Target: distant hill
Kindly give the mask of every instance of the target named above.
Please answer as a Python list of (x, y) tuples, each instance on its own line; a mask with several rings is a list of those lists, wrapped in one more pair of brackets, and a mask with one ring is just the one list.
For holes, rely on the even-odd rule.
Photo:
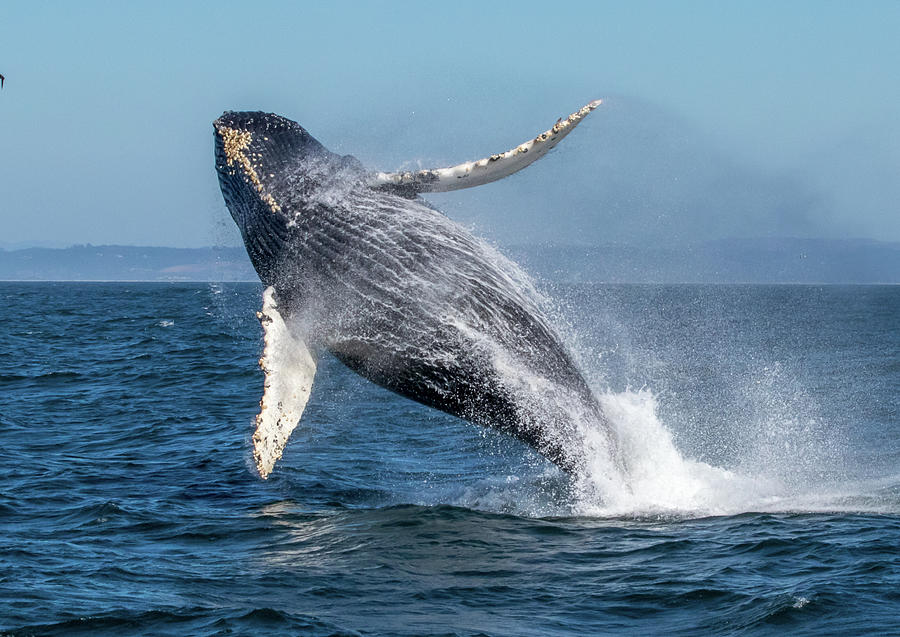
[[(869, 240), (782, 239), (736, 239), (713, 241), (680, 248), (656, 248), (618, 244), (599, 246), (550, 245), (546, 246), (514, 246), (502, 250), (520, 263), (531, 273), (550, 281), (636, 283), (900, 283), (900, 243)], [(80, 245), (62, 249), (30, 248), (0, 252), (0, 280), (147, 281), (258, 281), (243, 247), (180, 248)]]
[(547, 246), (512, 249), (507, 253), (531, 271), (553, 281), (581, 281), (655, 283), (822, 283), (843, 284), (900, 283), (900, 243), (850, 239), (843, 240), (775, 238), (769, 239), (734, 239), (711, 241), (684, 247), (662, 248), (617, 244), (601, 246)]
[(9, 251), (0, 251), (0, 280), (127, 281), (258, 281), (257, 277), (243, 247), (187, 248), (143, 247), (108, 245), (101, 246), (80, 245), (62, 249), (44, 248), (31, 248)]

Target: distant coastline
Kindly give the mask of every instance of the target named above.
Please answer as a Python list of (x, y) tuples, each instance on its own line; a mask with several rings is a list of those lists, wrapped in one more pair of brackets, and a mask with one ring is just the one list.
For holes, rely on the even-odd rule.
[[(768, 238), (764, 239), (729, 239), (663, 249), (623, 244), (589, 246), (555, 245), (501, 247), (503, 252), (519, 262), (531, 273), (543, 279), (554, 282), (667, 283), (796, 283), (821, 284), (900, 284), (900, 243), (858, 239), (820, 239)], [(0, 281), (209, 281), (222, 282), (259, 281), (243, 247), (169, 248), (87, 244), (61, 248), (38, 247), (0, 251)]]
[(61, 248), (35, 247), (8, 251), (0, 250), (0, 280), (11, 281), (163, 281), (259, 281), (243, 247), (170, 248), (88, 244)]

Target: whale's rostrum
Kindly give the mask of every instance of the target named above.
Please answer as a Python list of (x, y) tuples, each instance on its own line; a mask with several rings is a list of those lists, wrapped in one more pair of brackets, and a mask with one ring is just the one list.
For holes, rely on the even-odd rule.
[[(542, 308), (540, 298), (521, 269), (419, 198), (417, 193), (448, 190), (487, 183), (518, 171), (542, 156), (601, 102), (591, 103), (532, 140), (508, 152), (451, 168), (396, 174), (367, 171), (355, 158), (330, 152), (297, 123), (277, 115), (259, 112), (227, 112), (215, 121), (216, 165), (223, 197), (241, 233), (252, 263), (266, 288), (260, 318), (266, 339), (260, 365), (265, 373), (264, 393), (252, 443), (258, 474), (267, 478), (303, 412), (313, 387), (318, 353), (325, 349), (363, 377), (400, 394), (472, 422), (497, 429), (526, 442), (568, 472), (576, 472), (585, 465), (586, 439), (604, 439), (612, 468), (618, 463), (615, 445), (599, 405)], [(591, 423), (592, 433), (583, 432), (584, 423)]]

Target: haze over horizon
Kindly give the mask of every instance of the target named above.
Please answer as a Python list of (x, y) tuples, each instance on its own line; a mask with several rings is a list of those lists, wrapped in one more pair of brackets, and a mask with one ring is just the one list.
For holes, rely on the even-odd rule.
[(211, 121), (224, 110), (269, 110), (298, 120), (332, 151), (356, 155), (368, 168), (391, 169), (447, 165), (505, 150), (541, 131), (594, 97), (605, 103), (549, 156), (521, 173), (487, 187), (427, 197), (451, 217), (502, 244), (623, 242), (653, 247), (731, 237), (865, 238), (900, 242), (900, 121), (895, 115), (900, 96), (900, 4), (883, 2), (854, 6), (833, 2), (567, 4), (565, 14), (539, 3), (420, 5), (411, 2), (304, 4), (269, 2), (252, 7), (237, 3), (146, 4), (4, 3), (0, 10), (0, 71), (7, 77), (0, 99), (3, 246), (121, 244), (185, 247), (241, 243), (219, 193), (213, 165)]

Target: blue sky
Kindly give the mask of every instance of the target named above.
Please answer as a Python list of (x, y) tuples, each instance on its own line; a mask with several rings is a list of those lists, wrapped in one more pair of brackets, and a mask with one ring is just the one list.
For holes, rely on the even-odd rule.
[(298, 120), (333, 151), (357, 155), (369, 167), (383, 169), (446, 165), (504, 150), (549, 127), (557, 118), (600, 96), (607, 103), (547, 158), (501, 183), (430, 198), (446, 213), (500, 243), (690, 241), (733, 236), (862, 237), (900, 242), (900, 2), (684, 2), (648, 3), (358, 2), (347, 3), (233, 2), (5, 2), (0, 5), (0, 72), (8, 78), (0, 96), (0, 246), (120, 243), (146, 245), (197, 246), (239, 241), (220, 197), (213, 167), (211, 122), (224, 110), (269, 110)]

